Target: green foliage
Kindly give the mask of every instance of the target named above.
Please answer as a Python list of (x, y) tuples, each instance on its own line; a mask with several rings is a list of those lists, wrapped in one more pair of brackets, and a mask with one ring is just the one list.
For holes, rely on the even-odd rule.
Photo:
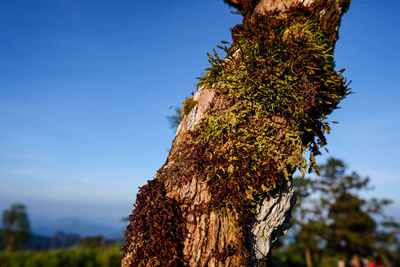
[(293, 224), (291, 231), (295, 235), (294, 240), (296, 241), (291, 244), (293, 250), (300, 252), (302, 258), (306, 260), (308, 255), (309, 257), (308, 267), (310, 264), (320, 262), (319, 252), (321, 252), (320, 244), (324, 243), (323, 237), (326, 231), (326, 225), (323, 216), (323, 210), (319, 204), (313, 203), (309, 203), (308, 201), (313, 192), (313, 186), (315, 181), (309, 178), (298, 177), (293, 179), (293, 183), (296, 193), (297, 199), (293, 214), (292, 222)]
[(105, 243), (105, 240), (103, 236), (94, 236), (92, 237), (87, 237), (82, 239), (78, 241), (78, 246), (85, 248), (93, 249), (102, 247)]
[(321, 261), (317, 266), (324, 267), (337, 267), (338, 265), (339, 257), (337, 256), (324, 256)]
[(369, 179), (360, 177), (357, 173), (346, 174), (346, 165), (341, 161), (330, 157), (325, 165), (321, 166), (322, 174), (322, 178), (316, 182), (315, 188), (323, 193), (321, 200), (321, 204), (326, 210), (326, 221), (329, 223), (326, 238), (328, 247), (342, 255), (350, 256), (354, 254), (365, 255), (370, 255), (375, 241), (374, 235), (377, 225), (372, 216), (382, 208), (382, 204), (375, 202), (379, 207), (374, 211), (369, 209), (368, 201), (359, 197), (357, 193), (361, 190), (368, 188)]
[[(296, 191), (299, 192), (301, 206), (297, 206), (295, 210), (294, 227), (295, 241), (292, 245), (305, 252), (307, 248), (312, 255), (313, 263), (322, 266), (337, 266), (337, 257), (348, 261), (355, 254), (367, 258), (377, 252), (383, 257), (394, 257), (393, 247), (399, 246), (398, 236), (400, 225), (382, 213), (383, 207), (389, 204), (389, 200), (367, 199), (362, 198), (359, 193), (363, 190), (369, 189), (369, 179), (360, 177), (356, 172), (348, 174), (344, 162), (338, 159), (330, 158), (327, 163), (321, 166), (321, 177), (310, 179), (296, 178), (294, 183)], [(317, 192), (318, 199), (311, 193)], [(308, 199), (311, 194), (314, 198)], [(336, 262), (331, 264), (330, 259)]]
[(25, 206), (21, 204), (14, 204), (7, 210), (3, 210), (2, 220), (3, 228), (1, 231), (1, 238), (6, 248), (10, 250), (15, 250), (23, 248), (29, 240), (31, 236), (30, 224), (26, 210)]
[(195, 101), (193, 96), (190, 96), (192, 97), (188, 97), (183, 103), (182, 110), (182, 117), (185, 116), (190, 113), (193, 108), (194, 108), (197, 103), (197, 101)]
[(287, 267), (303, 267), (306, 265), (304, 257), (303, 252), (299, 247), (294, 245), (295, 244), (291, 244), (288, 246), (283, 250), (276, 250), (272, 255), (272, 261), (274, 265), (272, 266)]
[(120, 267), (122, 256), (120, 250), (119, 252), (120, 245), (116, 245), (114, 246), (95, 250), (89, 249), (78, 249), (76, 248), (64, 250), (56, 250), (36, 252), (30, 251), (17, 252), (15, 251), (0, 251), (0, 267), (66, 267), (64, 266), (72, 267)]

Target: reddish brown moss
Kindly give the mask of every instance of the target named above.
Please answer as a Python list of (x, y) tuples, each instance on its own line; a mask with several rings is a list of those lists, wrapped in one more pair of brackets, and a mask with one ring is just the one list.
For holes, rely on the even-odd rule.
[(157, 180), (150, 180), (146, 185), (140, 188), (132, 214), (130, 217), (131, 222), (125, 233), (126, 243), (123, 249), (125, 255), (132, 253), (132, 257), (129, 260), (129, 266), (184, 266), (184, 262), (182, 253), (184, 236), (186, 231), (183, 217), (180, 208), (180, 203), (173, 199), (166, 197), (166, 193), (162, 183)]

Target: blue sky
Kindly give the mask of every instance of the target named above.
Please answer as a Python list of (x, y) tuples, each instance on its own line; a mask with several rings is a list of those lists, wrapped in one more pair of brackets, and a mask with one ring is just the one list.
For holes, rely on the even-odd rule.
[[(56, 218), (74, 217), (115, 223), (130, 212), (138, 187), (144, 184), (164, 162), (174, 135), (165, 117), (172, 114), (171, 105), (177, 106), (196, 89), (192, 86), (208, 65), (206, 54), (222, 40), (230, 40), (229, 28), (240, 22), (241, 17), (230, 13), (229, 7), (220, 0), (189, 1), (185, 0), (168, 1), (42, 0), (0, 1), (0, 211), (17, 201), (26, 204), (31, 215)], [(354, 94), (349, 96), (329, 119), (339, 121), (328, 138), (330, 154), (320, 157), (321, 162), (329, 156), (336, 156), (349, 164), (349, 168), (370, 177), (375, 189), (367, 194), (396, 200), (390, 211), (400, 213), (400, 204), (398, 172), (400, 164), (400, 125), (398, 105), (400, 98), (398, 80), (400, 72), (398, 46), (400, 39), (397, 15), (400, 5), (400, 1), (354, 0), (352, 7), (344, 17), (336, 50), (337, 68), (347, 68), (345, 74), (352, 83)]]

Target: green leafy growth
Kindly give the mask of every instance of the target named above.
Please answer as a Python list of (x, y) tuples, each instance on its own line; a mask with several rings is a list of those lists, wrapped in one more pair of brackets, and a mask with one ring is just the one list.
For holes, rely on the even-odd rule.
[(194, 96), (190, 96), (192, 97), (188, 97), (183, 103), (182, 110), (182, 117), (183, 117), (190, 113), (192, 109), (196, 106), (197, 102), (197, 101), (194, 100)]
[[(320, 153), (320, 149), (326, 144), (325, 132), (329, 132), (330, 128), (326, 118), (349, 92), (341, 73), (336, 72), (333, 57), (333, 45), (320, 27), (316, 18), (304, 8), (298, 8), (286, 13), (258, 17), (254, 22), (236, 26), (232, 31), (234, 43), (230, 49), (223, 48), (228, 55), (222, 60), (214, 50), (214, 56), (208, 55), (211, 66), (205, 76), (200, 79), (198, 86), (212, 88), (225, 104), (224, 108), (216, 107), (198, 128), (196, 142), (203, 142), (207, 144), (206, 155), (210, 155), (210, 165), (204, 170), (208, 176), (214, 177), (213, 187), (216, 198), (215, 205), (220, 206), (230, 202), (241, 206), (248, 199), (252, 200), (283, 184), (285, 179), (289, 179), (294, 170), (298, 169), (302, 172), (317, 170), (314, 157)], [(311, 152), (308, 159), (304, 156), (307, 149)]]

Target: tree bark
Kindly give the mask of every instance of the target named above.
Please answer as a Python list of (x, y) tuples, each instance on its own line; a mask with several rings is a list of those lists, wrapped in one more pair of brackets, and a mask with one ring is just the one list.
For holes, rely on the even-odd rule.
[(311, 252), (310, 248), (306, 246), (305, 248), (305, 252), (306, 260), (307, 267), (311, 267), (313, 266), (312, 261)]
[[(318, 155), (318, 145), (322, 147), (326, 143), (322, 133), (329, 127), (321, 122), (337, 105), (347, 92), (340, 75), (332, 70), (336, 88), (322, 99), (320, 87), (308, 92), (312, 86), (306, 87), (299, 85), (324, 76), (314, 69), (319, 68), (314, 58), (315, 51), (306, 54), (313, 59), (309, 66), (296, 65), (295, 59), (287, 73), (304, 73), (302, 82), (292, 82), (292, 77), (284, 88), (300, 88), (294, 94), (301, 93), (301, 113), (312, 117), (316, 126), (304, 125), (294, 127), (293, 121), (298, 122), (298, 117), (291, 118), (288, 112), (272, 112), (270, 101), (261, 114), (253, 106), (264, 106), (250, 96), (235, 90), (246, 86), (234, 83), (235, 78), (246, 83), (247, 76), (252, 77), (252, 65), (246, 63), (247, 51), (253, 42), (251, 33), (244, 41), (240, 38), (249, 32), (258, 33), (257, 38), (269, 42), (260, 31), (270, 25), (262, 25), (265, 20), (279, 25), (280, 21), (289, 29), (279, 35), (272, 44), (276, 45), (279, 40), (296, 44), (307, 41), (307, 35), (302, 31), (290, 32), (298, 25), (322, 31), (326, 39), (324, 47), (334, 46), (341, 17), (348, 7), (348, 0), (225, 0), (244, 15), (243, 26), (238, 25), (236, 31), (243, 34), (233, 34), (234, 42), (226, 59), (217, 60), (216, 67), (206, 74), (204, 80), (213, 77), (214, 82), (203, 82), (194, 96), (184, 103), (184, 116), (178, 128), (167, 160), (157, 173), (156, 177), (139, 191), (130, 224), (127, 229), (122, 266), (267, 266), (271, 250), (275, 241), (290, 229), (289, 218), (296, 199), (290, 177), (297, 168), (306, 168), (301, 158), (306, 148), (313, 154)], [(237, 61), (248, 69), (243, 77), (240, 67), (231, 72), (222, 70)], [(263, 60), (266, 72), (274, 74), (281, 68), (270, 69)], [(310, 24), (305, 14), (310, 14), (314, 21)], [(259, 57), (248, 56), (258, 65)], [(231, 82), (221, 81), (218, 77), (228, 77)], [(286, 100), (272, 99), (279, 105)], [(256, 46), (263, 54), (268, 49)], [(271, 80), (264, 79), (256, 88)], [(265, 70), (256, 66), (255, 73)], [(231, 136), (240, 136), (240, 141)], [(258, 81), (258, 74), (252, 79)], [(264, 138), (260, 143), (257, 137)], [(259, 148), (250, 149), (258, 144)], [(277, 34), (278, 25), (274, 29)], [(311, 161), (310, 168), (315, 162)]]

